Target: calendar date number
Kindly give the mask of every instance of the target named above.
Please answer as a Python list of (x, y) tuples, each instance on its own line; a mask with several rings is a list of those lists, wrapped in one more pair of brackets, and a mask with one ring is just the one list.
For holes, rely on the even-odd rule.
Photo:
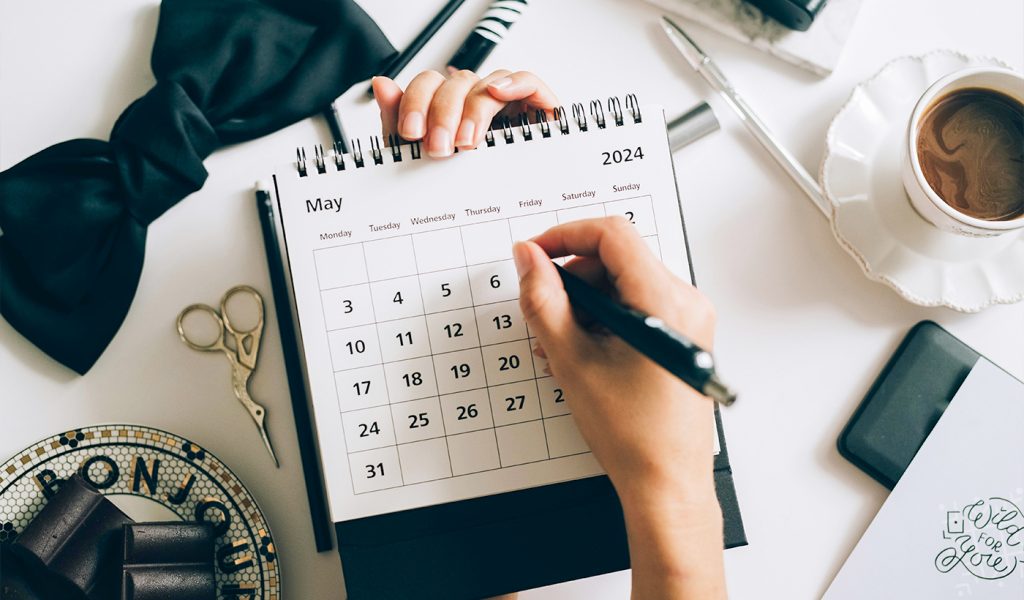
[(643, 147), (639, 146), (634, 149), (626, 148), (618, 150), (602, 152), (603, 161), (602, 165), (610, 165), (631, 162), (638, 160), (642, 160), (644, 157)]

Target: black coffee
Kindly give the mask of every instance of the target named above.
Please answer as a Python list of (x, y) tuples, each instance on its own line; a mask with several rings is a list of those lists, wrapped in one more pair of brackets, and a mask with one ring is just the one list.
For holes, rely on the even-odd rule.
[(994, 221), (1008, 221), (1024, 215), (1024, 104), (1000, 92), (977, 88), (968, 88), (949, 93), (935, 101), (922, 119), (916, 145), (920, 165), (927, 182), (942, 200), (961, 213), (980, 219)]

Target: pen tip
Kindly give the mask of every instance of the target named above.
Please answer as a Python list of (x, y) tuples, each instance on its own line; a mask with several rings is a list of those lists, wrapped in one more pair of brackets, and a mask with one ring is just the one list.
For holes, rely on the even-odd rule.
[(733, 404), (737, 398), (737, 394), (723, 383), (716, 375), (712, 375), (706, 382), (702, 391), (705, 395), (723, 405), (724, 406), (729, 406)]

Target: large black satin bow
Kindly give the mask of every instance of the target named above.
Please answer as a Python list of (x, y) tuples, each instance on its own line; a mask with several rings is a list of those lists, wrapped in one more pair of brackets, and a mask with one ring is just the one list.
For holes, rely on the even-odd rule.
[(350, 0), (163, 0), (151, 63), (158, 83), (126, 109), (114, 125), (109, 142), (81, 138), (50, 146), (0, 174), (0, 312), (17, 330), (51, 356), (79, 373), (87, 372), (119, 329), (135, 293), (143, 263), (147, 225), (183, 198), (201, 187), (208, 175), (201, 161), (220, 146), (256, 138), (320, 111), (354, 83), (371, 75), (394, 51), (374, 22)]

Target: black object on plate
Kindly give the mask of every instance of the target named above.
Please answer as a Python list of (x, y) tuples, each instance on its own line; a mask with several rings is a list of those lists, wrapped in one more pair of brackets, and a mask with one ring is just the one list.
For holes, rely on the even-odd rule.
[(113, 504), (76, 474), (61, 484), (59, 490), (13, 543), (12, 548), (35, 578), (59, 588), (61, 598), (84, 598), (103, 600), (115, 597), (119, 575), (118, 549), (121, 526), (132, 521)]
[(884, 368), (838, 439), (838, 449), (841, 455), (887, 488), (892, 489), (904, 472), (981, 355), (934, 322), (922, 320), (912, 328)]
[(774, 19), (786, 27), (798, 31), (805, 31), (809, 29), (816, 16), (826, 4), (828, 0), (745, 0), (749, 3), (757, 7), (766, 15)]
[(214, 547), (215, 537), (209, 524), (170, 522), (166, 523), (138, 523), (123, 525), (123, 571), (121, 600), (162, 600), (168, 598), (179, 600), (216, 600), (217, 590), (214, 569)]
[(59, 595), (59, 590), (53, 590), (48, 587), (45, 581), (37, 581), (29, 575), (29, 570), (24, 563), (12, 550), (10, 544), (0, 542), (0, 600), (45, 600)]

